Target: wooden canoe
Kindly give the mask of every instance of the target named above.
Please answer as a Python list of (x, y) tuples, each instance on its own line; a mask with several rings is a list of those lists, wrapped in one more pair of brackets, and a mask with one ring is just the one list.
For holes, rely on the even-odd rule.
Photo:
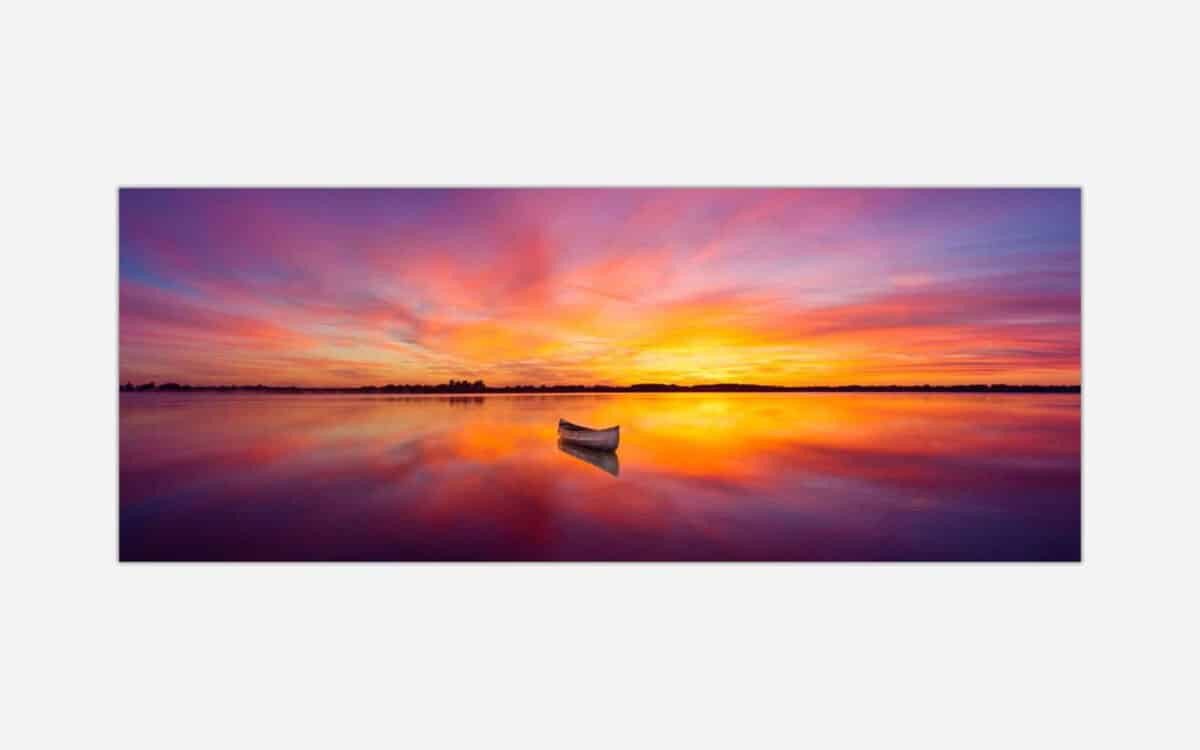
[(558, 425), (558, 433), (561, 440), (568, 443), (598, 450), (615, 451), (619, 443), (619, 426), (602, 429), (594, 429), (574, 424), (560, 418)]

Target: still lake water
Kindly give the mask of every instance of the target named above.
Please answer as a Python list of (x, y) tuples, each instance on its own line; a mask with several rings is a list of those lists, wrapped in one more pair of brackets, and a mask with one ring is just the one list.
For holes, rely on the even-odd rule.
[[(133, 393), (120, 395), (120, 554), (122, 560), (414, 561), (419, 560), (793, 560), (797, 561), (1080, 560), (1080, 395), (954, 394), (664, 394), (435, 396)], [(596, 427), (621, 424), (621, 445), (616, 457), (564, 451), (555, 438), (558, 417)]]

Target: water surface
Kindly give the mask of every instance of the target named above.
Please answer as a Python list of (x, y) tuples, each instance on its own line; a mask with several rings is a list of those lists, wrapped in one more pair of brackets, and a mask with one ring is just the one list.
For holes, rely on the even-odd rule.
[[(796, 561), (1075, 560), (1080, 559), (1080, 396), (1036, 394), (658, 394), (441, 396), (133, 393), (120, 395), (120, 553), (123, 560), (415, 561), (420, 560), (792, 560)], [(561, 449), (555, 437), (558, 417), (598, 427), (621, 424), (621, 446), (615, 457)]]

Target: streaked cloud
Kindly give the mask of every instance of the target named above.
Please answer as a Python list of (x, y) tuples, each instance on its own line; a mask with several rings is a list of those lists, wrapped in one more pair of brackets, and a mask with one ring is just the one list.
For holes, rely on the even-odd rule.
[(1019, 382), (1072, 383), (1080, 381), (1080, 212), (1075, 190), (158, 190), (121, 191), (121, 376), (122, 380), (327, 385), (434, 382), (463, 377), (501, 385), (522, 383), (745, 382), (786, 384)]

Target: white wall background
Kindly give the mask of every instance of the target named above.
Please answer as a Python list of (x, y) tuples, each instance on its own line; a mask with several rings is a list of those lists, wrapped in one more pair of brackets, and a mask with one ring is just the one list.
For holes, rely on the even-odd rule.
[[(1196, 592), (1196, 194), (1195, 25), (1185, 4), (1003, 3), (782, 4), (732, 3), (508, 3), (224, 3), (25, 3), (5, 8), (0, 26), (0, 200), (4, 514), (0, 529), (0, 744), (6, 747), (240, 748), (419, 747), (972, 747), (1195, 746)], [(677, 185), (1083, 185), (1085, 220), (1085, 564), (1076, 566), (119, 566), (116, 561), (116, 186), (151, 185)]]

